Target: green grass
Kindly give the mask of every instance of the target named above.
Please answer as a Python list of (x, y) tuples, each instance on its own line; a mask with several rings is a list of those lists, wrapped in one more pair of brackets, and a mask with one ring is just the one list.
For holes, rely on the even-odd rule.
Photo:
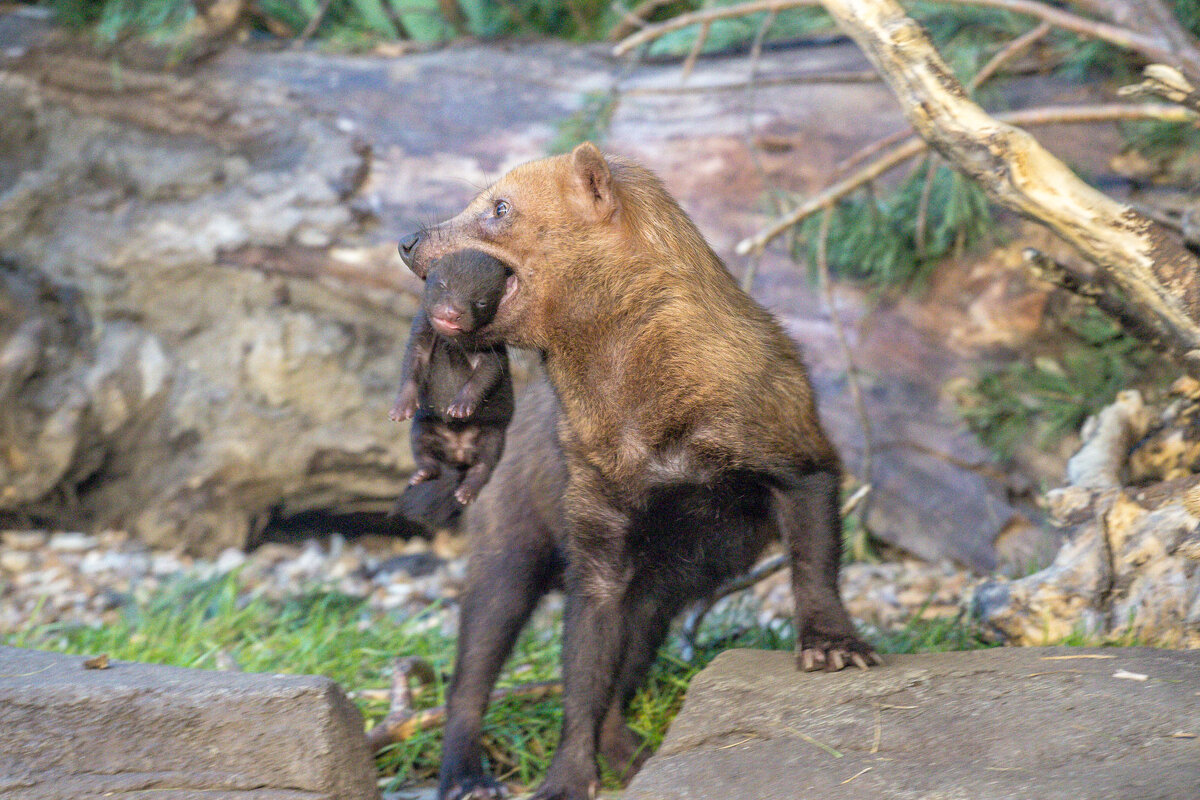
[[(319, 589), (282, 601), (247, 593), (236, 573), (208, 580), (180, 579), (126, 610), (118, 621), (105, 627), (58, 624), (34, 626), (7, 638), (6, 644), (90, 655), (106, 653), (112, 658), (208, 669), (216, 668), (219, 654), (231, 656), (244, 671), (327, 675), (349, 690), (382, 689), (390, 685), (389, 667), (397, 656), (422, 656), (444, 677), (453, 665), (454, 637), (442, 628), (450, 612), (438, 607), (402, 620), (371, 611), (362, 599)], [(665, 647), (630, 711), (630, 725), (656, 748), (682, 703), (690, 678), (722, 650), (732, 646), (791, 650), (793, 640), (789, 625), (777, 630), (739, 627), (715, 617), (701, 631), (702, 645), (693, 664), (681, 660), (672, 644)], [(485, 750), (492, 768), (502, 779), (530, 785), (541, 777), (555, 748), (561, 716), (561, 700), (508, 698), (491, 708), (485, 722)], [(423, 732), (388, 749), (376, 759), (380, 774), (398, 785), (434, 779), (440, 756), (441, 729)], [(557, 628), (526, 629), (499, 683), (503, 686), (556, 678), (559, 670), (560, 638)], [(880, 635), (877, 641), (884, 652), (919, 652), (987, 646), (958, 621), (914, 621), (904, 630)], [(387, 712), (385, 701), (356, 699), (369, 725), (379, 721)], [(419, 699), (424, 707), (444, 702), (445, 682), (441, 680)]]

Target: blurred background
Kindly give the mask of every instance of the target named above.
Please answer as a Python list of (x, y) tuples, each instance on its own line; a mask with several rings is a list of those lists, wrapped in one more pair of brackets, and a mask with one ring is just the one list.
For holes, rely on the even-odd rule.
[[(960, 609), (972, 582), (1026, 577), (1049, 565), (1067, 535), (1046, 516), (1043, 491), (1061, 485), (1083, 421), (1133, 388), (1159, 413), (1126, 472), (1134, 485), (1191, 475), (1200, 465), (1194, 411), (1198, 388), (1168, 356), (1088, 301), (1031, 276), (1024, 249), (1070, 265), (1081, 259), (1042, 227), (989, 204), (979, 187), (915, 142), (898, 104), (867, 61), (820, 8), (781, 3), (722, 18), (730, 3), (586, 0), (55, 0), (0, 4), (0, 575), (0, 632), (11, 642), (198, 666), (324, 672), (354, 688), (369, 721), (385, 714), (389, 657), (403, 651), (448, 667), (464, 547), (461, 535), (387, 517), (413, 466), (405, 427), (387, 418), (420, 285), (394, 252), (401, 235), (451, 215), (509, 167), (590, 141), (656, 170), (745, 288), (782, 320), (807, 354), (825, 423), (845, 457), (848, 497), (868, 486), (847, 516), (845, 590), (851, 612), (891, 649), (972, 646), (1018, 638), (1010, 627), (971, 628)], [(992, 113), (1025, 114), (1034, 136), (1088, 182), (1134, 206), (1191, 247), (1200, 241), (1200, 131), (1193, 116), (1113, 110), (1117, 91), (1153, 59), (1104, 35), (1119, 1), (1066, 3), (1087, 24), (1068, 29), (988, 3), (905, 2), (975, 99)], [(652, 741), (661, 734), (695, 665), (732, 641), (788, 646), (790, 600), (778, 574), (710, 614), (707, 645), (666, 654), (636, 713)], [(527, 784), (544, 768), (556, 710), (513, 699), (488, 753), (507, 778)], [(436, 766), (436, 729), (391, 748), (380, 764), (388, 782), (422, 781)], [(516, 684), (554, 674), (553, 601), (504, 680)], [(816, 197), (811, 214), (781, 229), (761, 255), (737, 255), (736, 244)], [(1168, 32), (1200, 53), (1200, 6), (1173, 0)], [(1125, 20), (1147, 38), (1145, 18)]]

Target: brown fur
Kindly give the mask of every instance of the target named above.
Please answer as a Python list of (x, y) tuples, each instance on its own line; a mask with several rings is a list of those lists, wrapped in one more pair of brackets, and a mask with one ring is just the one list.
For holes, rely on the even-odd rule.
[[(772, 317), (741, 290), (682, 209), (648, 170), (584, 144), (568, 155), (532, 162), (512, 170), (451, 220), (402, 242), (401, 253), (419, 275), (433, 259), (466, 247), (489, 253), (513, 271), (513, 279), (488, 333), (503, 342), (540, 350), (553, 395), (534, 387), (534, 403), (518, 404), (506, 454), (468, 522), (476, 537), (448, 723), (440, 793), (446, 798), (485, 797), (494, 788), (478, 763), (478, 720), (499, 664), (533, 604), (565, 569), (564, 734), (537, 800), (585, 798), (596, 773), (595, 754), (629, 754), (631, 740), (619, 717), (677, 610), (751, 564), (771, 533), (782, 534), (792, 553), (798, 644), (804, 665), (835, 667), (874, 655), (856, 636), (836, 589), (840, 536), (837, 514), (838, 459), (819, 423), (807, 375), (795, 347)], [(561, 487), (561, 499), (537, 497)]]

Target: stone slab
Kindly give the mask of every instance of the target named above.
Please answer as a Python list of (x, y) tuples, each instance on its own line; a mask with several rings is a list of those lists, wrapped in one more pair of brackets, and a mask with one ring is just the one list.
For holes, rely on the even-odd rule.
[[(796, 672), (791, 653), (739, 650), (723, 653), (693, 680), (683, 708), (662, 745), (629, 786), (623, 800), (801, 800), (836, 797), (840, 800), (976, 800), (1120, 798), (1124, 800), (1193, 800), (1200, 795), (1200, 651), (1172, 651), (1143, 648), (1008, 648), (955, 653), (886, 656), (886, 666), (866, 672), (851, 669), (835, 674)], [(1121, 671), (1147, 676), (1144, 681), (1113, 676)]]
[(99, 797), (149, 797), (164, 800), (374, 800), (379, 797), (373, 765), (366, 746), (361, 716), (336, 683), (324, 677), (218, 672), (114, 661), (105, 670), (85, 669), (83, 657), (0, 646), (0, 796), (6, 800), (62, 800)]

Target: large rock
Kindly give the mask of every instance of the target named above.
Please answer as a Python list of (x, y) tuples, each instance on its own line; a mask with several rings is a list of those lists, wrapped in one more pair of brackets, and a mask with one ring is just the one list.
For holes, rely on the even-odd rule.
[(850, 670), (834, 674), (797, 672), (791, 653), (740, 650), (723, 653), (693, 679), (683, 708), (660, 748), (629, 786), (624, 800), (807, 800), (811, 798), (937, 800), (1074, 800), (1107, 797), (1133, 800), (1195, 798), (1200, 781), (1200, 653), (1134, 648), (1003, 648), (972, 652), (887, 656), (885, 666), (865, 672)]
[(375, 800), (379, 795), (359, 713), (335, 683), (322, 677), (213, 672), (113, 661), (107, 669), (85, 669), (84, 658), (0, 646), (0, 795), (9, 800), (74, 800), (85, 797), (150, 796), (164, 800), (192, 800), (203, 797), (255, 800)]
[(386, 416), (417, 287), (389, 246), (364, 242), (355, 197), (370, 167), (371, 149), (336, 120), (296, 105), (281, 88), (267, 83), (125, 69), (116, 77), (108, 60), (45, 46), (21, 57), (17, 68), (0, 73), (0, 415), (0, 517), (35, 519), (51, 527), (125, 528), (149, 543), (210, 554), (251, 543), (271, 517), (324, 508), (384, 510), (412, 466), (405, 435)]
[[(1159, 418), (1146, 408), (1138, 392), (1122, 392), (1115, 402), (1084, 424), (1084, 445), (1068, 464), (1068, 486), (1047, 492), (1047, 503), (1055, 519), (1072, 533), (1048, 567), (1016, 580), (989, 578), (977, 583), (966, 603), (984, 631), (1000, 641), (1024, 645), (1050, 644), (1077, 633), (1092, 637), (1129, 637), (1142, 642), (1180, 647), (1200, 647), (1200, 476), (1192, 473), (1197, 436), (1194, 426), (1200, 407), (1196, 397), (1176, 399)], [(1131, 446), (1140, 443), (1131, 470), (1150, 485), (1127, 486)], [(1200, 395), (1200, 384), (1183, 379), (1176, 386)], [(1148, 452), (1157, 437), (1170, 445)], [(1152, 423), (1156, 433), (1145, 436)]]

